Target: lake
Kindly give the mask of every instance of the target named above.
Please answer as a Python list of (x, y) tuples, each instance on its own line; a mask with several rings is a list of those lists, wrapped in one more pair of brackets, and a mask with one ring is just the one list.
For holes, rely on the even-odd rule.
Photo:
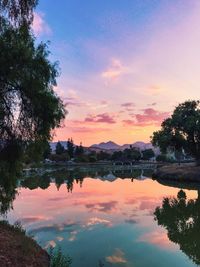
[(181, 190), (175, 186), (167, 186), (151, 179), (151, 173), (137, 170), (111, 171), (99, 170), (85, 171), (73, 170), (62, 170), (40, 176), (30, 177), (18, 182), (18, 186), (12, 210), (8, 209), (7, 218), (11, 224), (19, 220), (30, 235), (34, 236), (38, 243), (44, 248), (60, 246), (65, 254), (70, 256), (73, 260), (72, 267), (118, 266), (125, 267), (167, 267), (171, 266), (191, 267), (200, 264), (200, 207), (197, 190)]

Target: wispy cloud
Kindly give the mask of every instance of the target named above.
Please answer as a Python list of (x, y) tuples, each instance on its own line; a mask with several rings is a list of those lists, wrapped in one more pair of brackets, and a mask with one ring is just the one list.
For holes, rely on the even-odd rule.
[(96, 217), (92, 217), (94, 218), (90, 218), (86, 225), (86, 226), (90, 226), (88, 227), (92, 226), (102, 224), (100, 225), (108, 226), (112, 226), (112, 225), (111, 221), (104, 219)]
[(128, 108), (135, 107), (135, 103), (131, 102), (126, 102), (120, 105), (123, 107)]
[[(71, 131), (72, 129), (74, 133), (92, 133), (90, 134), (98, 132), (100, 133), (110, 131), (110, 129), (109, 128), (97, 127), (93, 128), (89, 127), (81, 127), (73, 126), (71, 129)], [(70, 127), (68, 127), (69, 131), (70, 129)]]
[(156, 106), (158, 104), (155, 102), (148, 104), (148, 106)]
[(101, 74), (102, 77), (109, 80), (115, 80), (121, 76), (127, 73), (128, 73), (129, 69), (123, 65), (119, 59), (112, 59), (111, 62), (110, 66), (104, 71)]
[(126, 102), (120, 105), (122, 106), (120, 107), (124, 108), (125, 111), (129, 111), (130, 112), (134, 111), (136, 105), (134, 104), (136, 103), (130, 102)]
[(44, 35), (48, 35), (52, 33), (52, 31), (50, 27), (45, 20), (45, 14), (41, 12), (34, 12), (34, 18), (32, 28), (36, 36)]

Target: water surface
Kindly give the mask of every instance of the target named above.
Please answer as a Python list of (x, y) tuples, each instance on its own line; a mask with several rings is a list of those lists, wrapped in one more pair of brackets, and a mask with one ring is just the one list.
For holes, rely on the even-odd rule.
[[(72, 267), (118, 266), (129, 267), (165, 267), (174, 266), (189, 267), (196, 266), (200, 261), (200, 212), (197, 190), (184, 190), (185, 194), (175, 187), (163, 185), (146, 177), (150, 174), (141, 174), (122, 172), (117, 175), (116, 172), (99, 172), (95, 170), (90, 174), (77, 171), (58, 171), (48, 175), (32, 177), (18, 183), (18, 192), (13, 204), (13, 209), (8, 214), (8, 220), (12, 223), (19, 219), (30, 235), (34, 236), (38, 243), (46, 249), (50, 246), (60, 246), (65, 254), (69, 255), (73, 260)], [(161, 208), (156, 210), (157, 206)]]

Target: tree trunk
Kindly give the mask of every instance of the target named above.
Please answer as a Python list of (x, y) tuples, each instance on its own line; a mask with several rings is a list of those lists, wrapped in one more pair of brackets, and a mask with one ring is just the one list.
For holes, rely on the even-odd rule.
[(200, 189), (198, 189), (197, 192), (198, 193), (197, 196), (197, 201), (200, 202)]

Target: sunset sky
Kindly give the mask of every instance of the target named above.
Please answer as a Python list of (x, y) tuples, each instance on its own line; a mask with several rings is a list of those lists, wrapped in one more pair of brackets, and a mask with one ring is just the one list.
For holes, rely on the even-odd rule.
[(65, 140), (72, 136), (76, 144), (82, 141), (84, 145), (89, 145), (103, 141), (111, 140), (121, 144), (139, 141), (148, 141), (153, 131), (159, 129), (160, 124), (164, 118), (168, 117), (178, 103), (190, 99), (200, 99), (200, 0), (194, 0), (73, 0), (40, 0), (34, 17), (33, 29), (39, 40), (45, 41), (50, 40), (51, 59), (60, 61), (61, 74), (58, 80), (58, 84), (55, 90), (67, 105), (68, 114), (63, 127), (56, 131), (55, 140)]

